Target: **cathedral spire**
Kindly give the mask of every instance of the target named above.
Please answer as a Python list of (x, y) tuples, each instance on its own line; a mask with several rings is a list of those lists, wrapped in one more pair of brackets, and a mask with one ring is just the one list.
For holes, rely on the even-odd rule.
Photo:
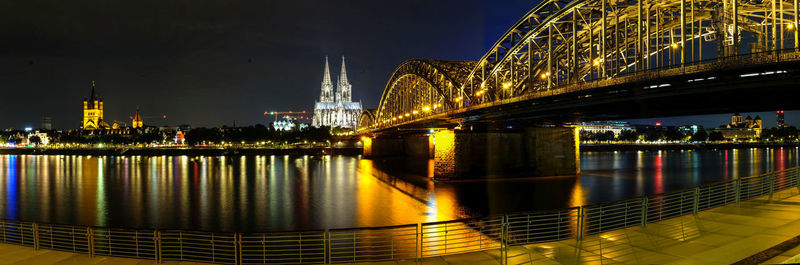
[(345, 61), (345, 57), (343, 56), (342, 55), (342, 60), (341, 73), (339, 83), (349, 84), (347, 78)]
[(351, 102), (351, 86), (349, 82), (348, 82), (346, 70), (345, 58), (346, 57), (342, 56), (342, 60), (341, 73), (339, 77), (337, 89), (338, 89), (337, 94), (337, 101), (346, 102)]
[(325, 60), (325, 64), (323, 80), (323, 84), (327, 84), (326, 83), (330, 84), (332, 83), (331, 80), (329, 66), (328, 58), (326, 55)]
[(320, 102), (333, 102), (334, 97), (333, 96), (333, 85), (331, 81), (329, 67), (328, 58), (326, 55), (325, 60), (325, 64), (324, 71), (323, 80), (321, 84), (321, 91)]

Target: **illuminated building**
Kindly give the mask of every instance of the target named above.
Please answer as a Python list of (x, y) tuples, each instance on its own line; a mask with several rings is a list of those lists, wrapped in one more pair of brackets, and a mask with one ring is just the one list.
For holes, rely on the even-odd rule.
[(754, 119), (748, 115), (743, 122), (742, 117), (739, 113), (736, 113), (732, 116), (730, 124), (725, 125), (713, 130), (722, 133), (723, 137), (727, 139), (751, 139), (758, 138), (760, 135), (763, 127), (762, 124), (762, 120), (759, 115)]
[(328, 59), (326, 58), (323, 79), (321, 86), (321, 91), (320, 100), (315, 103), (314, 115), (312, 125), (316, 127), (325, 126), (355, 129), (359, 118), (362, 112), (362, 107), (360, 102), (351, 102), (351, 85), (348, 81), (347, 77), (344, 57), (342, 57), (342, 62), (341, 73), (338, 80), (337, 90), (334, 94), (329, 70)]
[(605, 133), (609, 131), (613, 132), (615, 135), (619, 135), (622, 131), (629, 130), (636, 130), (628, 122), (618, 121), (593, 121), (591, 122), (582, 122), (578, 124), (580, 134), (581, 133)]
[(304, 129), (308, 127), (308, 124), (299, 122), (296, 118), (286, 117), (286, 118), (272, 122), (271, 125), (275, 130), (282, 131), (289, 131), (298, 130), (302, 131)]
[(88, 99), (84, 98), (83, 107), (83, 119), (82, 126), (84, 130), (93, 130), (106, 129), (111, 127), (107, 123), (103, 121), (103, 103), (102, 99), (98, 99), (95, 90), (95, 83), (96, 82), (92, 81), (91, 86), (91, 94)]
[(175, 136), (173, 140), (175, 144), (184, 144), (185, 142), (185, 134), (186, 134), (183, 130), (179, 129), (178, 129), (175, 134)]
[(785, 127), (784, 112), (783, 110), (780, 110), (776, 112), (777, 126), (775, 127), (779, 128), (783, 128)]
[(134, 129), (143, 127), (143, 121), (140, 115), (139, 110), (137, 107), (135, 114), (132, 119), (131, 127), (134, 128)]

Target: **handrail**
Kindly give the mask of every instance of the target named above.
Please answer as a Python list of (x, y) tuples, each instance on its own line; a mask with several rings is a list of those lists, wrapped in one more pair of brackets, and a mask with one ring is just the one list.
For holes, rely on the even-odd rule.
[(0, 218), (0, 243), (5, 243), (86, 254), (146, 259), (151, 259), (159, 263), (165, 260), (207, 262), (227, 264), (318, 264), (365, 262), (411, 259), (488, 250), (499, 248), (505, 262), (508, 246), (573, 239), (580, 240), (585, 236), (633, 226), (645, 226), (649, 223), (682, 216), (713, 208), (767, 195), (771, 198), (778, 191), (800, 187), (800, 166), (747, 177), (717, 182), (669, 192), (567, 208), (505, 214), (445, 221), (377, 227), (364, 227), (307, 231), (246, 233), (167, 229), (136, 229), (40, 223)]

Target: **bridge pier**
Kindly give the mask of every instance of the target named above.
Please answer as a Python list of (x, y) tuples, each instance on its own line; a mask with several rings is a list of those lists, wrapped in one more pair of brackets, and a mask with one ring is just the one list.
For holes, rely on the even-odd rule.
[(362, 137), (363, 149), (363, 155), (367, 157), (385, 157), (398, 156), (414, 158), (431, 158), (433, 151), (432, 136), (420, 134), (421, 135), (411, 135), (380, 137)]
[(571, 175), (579, 173), (578, 139), (576, 128), (566, 127), (532, 127), (516, 130), (489, 130), (481, 131), (442, 129), (426, 134), (371, 138), (365, 141), (364, 155), (368, 157), (393, 156), (401, 156), (413, 158), (432, 158), (434, 163), (434, 179), (483, 178)]

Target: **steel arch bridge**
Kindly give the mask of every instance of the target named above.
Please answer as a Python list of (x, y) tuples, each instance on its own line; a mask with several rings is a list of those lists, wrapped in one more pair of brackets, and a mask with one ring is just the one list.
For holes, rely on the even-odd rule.
[(796, 55), (800, 41), (798, 33), (798, 0), (545, 0), (526, 14), (498, 40), (490, 50), (477, 62), (465, 62), (422, 60), (411, 60), (400, 65), (387, 84), (380, 101), (379, 108), (359, 122), (358, 132), (379, 130), (398, 126), (466, 108), (473, 109), (523, 98), (550, 96), (566, 89), (571, 91), (583, 84), (611, 81), (625, 82), (633, 76), (669, 71), (679, 68), (702, 72), (704, 65), (714, 64), (724, 59), (729, 62), (748, 54), (777, 54), (789, 51)]

